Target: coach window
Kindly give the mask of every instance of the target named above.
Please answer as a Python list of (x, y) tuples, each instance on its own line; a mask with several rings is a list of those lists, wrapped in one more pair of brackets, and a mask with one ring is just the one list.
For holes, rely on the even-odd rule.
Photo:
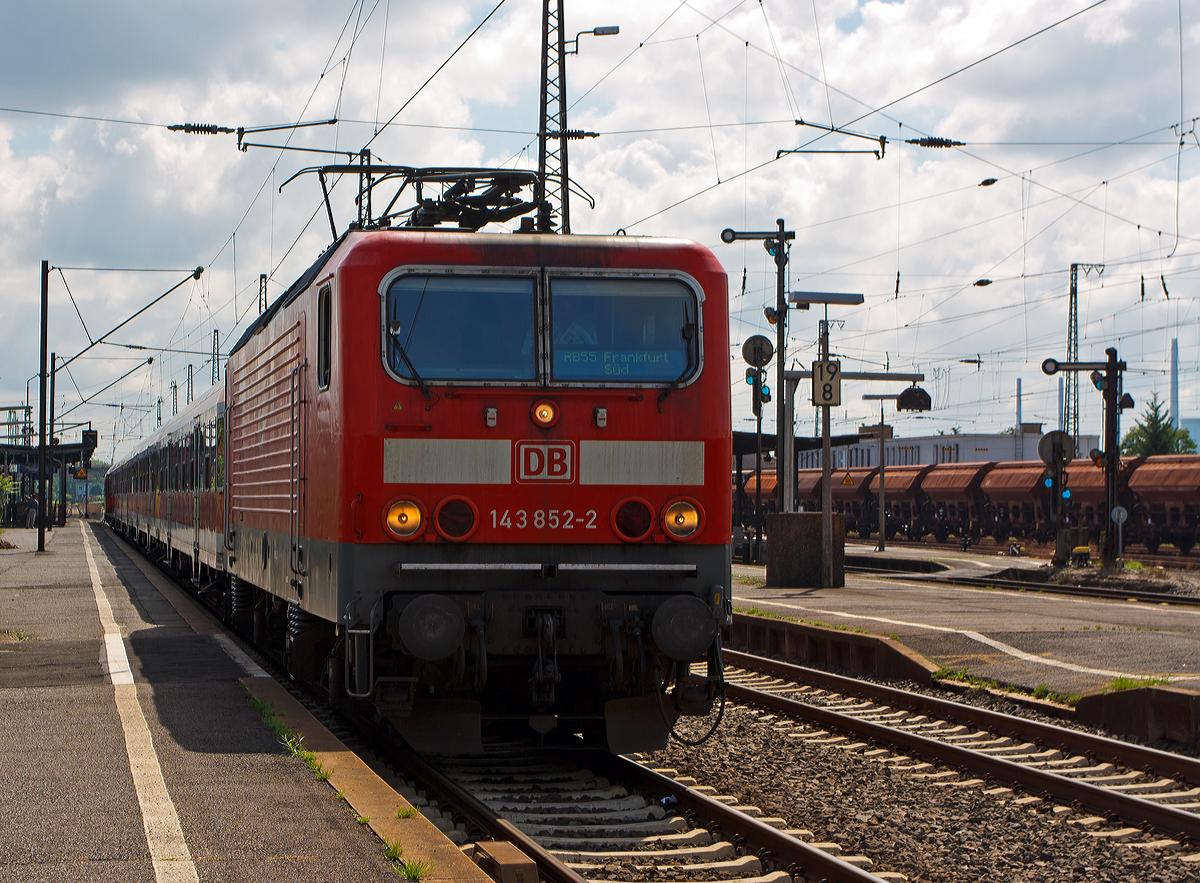
[(318, 297), (318, 348), (317, 363), (318, 383), (319, 389), (327, 389), (330, 383), (331, 371), (331, 287), (327, 285), (320, 289)]
[(386, 350), (388, 367), (394, 375), (406, 380), (415, 380), (414, 371), (422, 380), (505, 381), (532, 381), (536, 379), (536, 355), (533, 342), (534, 278), (406, 274), (389, 284), (386, 297)]
[(660, 278), (560, 278), (550, 280), (552, 337), (551, 376), (554, 381), (641, 383), (667, 383), (686, 380), (698, 368), (697, 299), (691, 288), (676, 280)]

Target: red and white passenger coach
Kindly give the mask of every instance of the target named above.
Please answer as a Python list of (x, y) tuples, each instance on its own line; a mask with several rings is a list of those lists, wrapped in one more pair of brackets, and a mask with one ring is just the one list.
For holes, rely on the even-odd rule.
[[(224, 384), (165, 425), (108, 474), (108, 520), (186, 575), (235, 624), (285, 661), (293, 677), (325, 685), (335, 700), (369, 702), (418, 748), (478, 751), (482, 732), (539, 732), (547, 743), (587, 742), (624, 752), (662, 746), (676, 717), (709, 713), (720, 686), (720, 628), (729, 618), (731, 437), (726, 274), (711, 253), (695, 243), (675, 239), (450, 232), (406, 228), (348, 231), (250, 327), (228, 356)], [(690, 663), (708, 660), (708, 676), (690, 674)]]

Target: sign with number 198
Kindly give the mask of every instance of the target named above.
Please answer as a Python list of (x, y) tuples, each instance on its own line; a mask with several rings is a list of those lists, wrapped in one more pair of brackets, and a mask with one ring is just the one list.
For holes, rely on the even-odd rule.
[(817, 406), (839, 406), (841, 402), (841, 379), (840, 362), (836, 361), (812, 362), (812, 403)]

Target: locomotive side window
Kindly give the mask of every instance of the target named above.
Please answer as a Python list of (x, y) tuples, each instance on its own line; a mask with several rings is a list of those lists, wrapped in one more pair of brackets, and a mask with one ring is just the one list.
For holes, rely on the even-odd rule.
[(331, 287), (327, 285), (320, 289), (318, 297), (318, 348), (317, 363), (318, 385), (320, 389), (327, 389), (330, 383), (331, 371)]
[(387, 291), (386, 353), (390, 369), (401, 378), (414, 379), (414, 371), (423, 380), (469, 380), (530, 381), (536, 379), (536, 354), (533, 342), (535, 285), (533, 278), (411, 275), (400, 276)]
[(697, 300), (691, 289), (677, 280), (665, 279), (593, 278), (558, 278), (550, 281), (552, 338), (551, 367), (552, 381), (644, 382), (665, 383), (686, 379), (698, 367)]

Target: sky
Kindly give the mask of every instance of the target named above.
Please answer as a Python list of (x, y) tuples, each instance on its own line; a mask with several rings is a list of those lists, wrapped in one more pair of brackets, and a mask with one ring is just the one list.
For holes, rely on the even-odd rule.
[[(830, 308), (832, 352), (846, 371), (922, 372), (935, 409), (925, 414), (887, 415), (898, 436), (1001, 431), (1015, 424), (1017, 380), (1022, 381), (1022, 420), (1058, 426), (1059, 382), (1039, 370), (1044, 358), (1066, 359), (1069, 266), (1102, 265), (1078, 275), (1079, 355), (1091, 362), (1115, 346), (1129, 367), (1124, 386), (1138, 404), (1125, 429), (1153, 394), (1168, 400), (1171, 340), (1178, 339), (1180, 417), (1200, 417), (1200, 86), (1200, 6), (1176, 0), (902, 0), (639, 0), (566, 0), (566, 34), (617, 24), (618, 36), (583, 35), (567, 62), (568, 126), (599, 134), (570, 144), (570, 175), (596, 202), (571, 201), (572, 233), (684, 236), (712, 248), (729, 273), (734, 429), (754, 428), (740, 351), (746, 336), (774, 333), (762, 310), (775, 302), (775, 264), (758, 242), (722, 244), (721, 229), (770, 230), (780, 217), (795, 234), (787, 267), (787, 289), (863, 293), (863, 306)], [(260, 273), (273, 300), (331, 241), (315, 177), (290, 177), (322, 156), (257, 146), (239, 152), (234, 134), (192, 135), (166, 129), (182, 122), (251, 127), (337, 119), (337, 124), (258, 134), (256, 143), (354, 151), (368, 143), (379, 161), (408, 165), (537, 168), (541, 3), (532, 0), (426, 3), (409, 0), (165, 3), (48, 1), (9, 9), (0, 47), (0, 408), (37, 400), (40, 265), (51, 263), (49, 349), (68, 359), (173, 287), (173, 292), (58, 373), (54, 410), (100, 430), (99, 459), (124, 453), (172, 411), (172, 382), (183, 405), (190, 364), (196, 397), (211, 386), (214, 330), (223, 356), (257, 313)], [(878, 405), (862, 395), (899, 392), (904, 384), (846, 381), (832, 422), (835, 435), (878, 421)], [(787, 366), (805, 368), (816, 357), (817, 309), (790, 314)], [(1080, 384), (1080, 429), (1097, 434), (1102, 422), (1100, 396), (1083, 377)], [(343, 228), (354, 210), (349, 186), (333, 192), (334, 217)], [(797, 400), (797, 434), (812, 434), (815, 412), (803, 393)], [(964, 142), (940, 148), (905, 143), (929, 136)]]

